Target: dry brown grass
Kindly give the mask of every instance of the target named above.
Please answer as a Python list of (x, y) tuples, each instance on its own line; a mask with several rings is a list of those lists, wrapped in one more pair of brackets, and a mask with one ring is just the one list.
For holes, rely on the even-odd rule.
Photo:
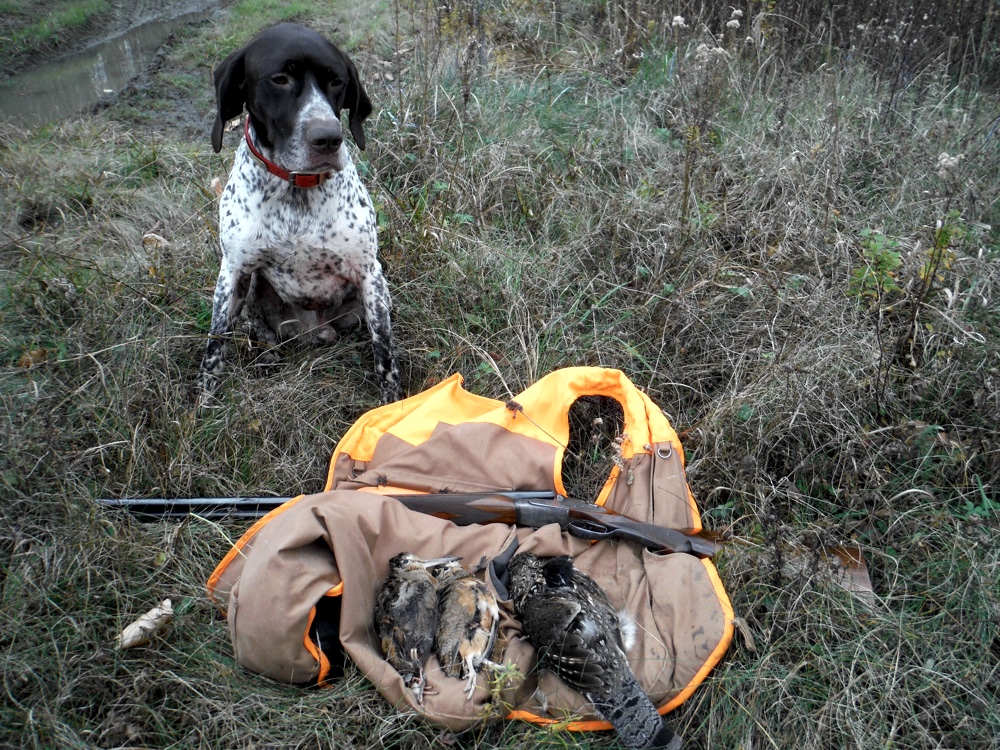
[[(1000, 682), (998, 488), (1000, 481), (1000, 252), (996, 91), (982, 84), (993, 60), (930, 57), (905, 69), (861, 50), (849, 55), (814, 25), (805, 41), (785, 32), (762, 49), (721, 33), (729, 6), (704, 17), (728, 54), (700, 64), (697, 47), (713, 38), (690, 14), (682, 31), (646, 23), (676, 13), (666, 6), (510, 3), (472, 13), (465, 3), (446, 11), (416, 2), (389, 7), (368, 33), (345, 27), (377, 108), (363, 162), (383, 223), (381, 243), (409, 394), (460, 370), (471, 391), (505, 399), (556, 367), (583, 364), (621, 368), (664, 409), (684, 440), (691, 484), (709, 526), (733, 534), (718, 568), (754, 645), (741, 639), (673, 720), (694, 747), (997, 747)], [(231, 158), (189, 138), (194, 112), (209, 122), (211, 91), (191, 85), (207, 68), (197, 55), (239, 42), (237, 27), (185, 32), (156, 80), (99, 115), (28, 133), (0, 132), (0, 340), (3, 344), (0, 533), (0, 745), (16, 747), (430, 747), (453, 739), (392, 711), (352, 668), (327, 692), (284, 687), (246, 673), (235, 664), (224, 623), (204, 598), (203, 581), (243, 527), (197, 521), (144, 525), (96, 511), (90, 500), (103, 496), (290, 494), (319, 490), (334, 442), (377, 398), (368, 341), (358, 332), (328, 349), (288, 348), (275, 374), (260, 373), (248, 343), (238, 335), (219, 408), (198, 414), (191, 399), (217, 260), (211, 178), (224, 175)], [(866, 548), (876, 597), (857, 597), (837, 587), (816, 555), (789, 567), (786, 552), (852, 540)], [(458, 739), (462, 747), (604, 746), (608, 737), (557, 735), (513, 724), (485, 728)], [(167, 637), (147, 648), (116, 654), (111, 640), (123, 625), (169, 595), (179, 613)], [(575, 479), (586, 489), (614, 431), (590, 443), (594, 416), (582, 414)], [(141, 125), (159, 101), (186, 102), (173, 130)], [(965, 154), (957, 170), (939, 172), (938, 154)], [(899, 244), (874, 251), (863, 230)], [(490, 54), (481, 66), (469, 38), (482, 40)], [(169, 248), (142, 243), (151, 230), (169, 240)], [(316, 10), (316, 24), (328, 30), (335, 22)]]

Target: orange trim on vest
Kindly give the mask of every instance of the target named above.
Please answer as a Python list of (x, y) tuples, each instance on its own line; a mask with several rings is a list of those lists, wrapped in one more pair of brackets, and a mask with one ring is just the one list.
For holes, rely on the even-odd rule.
[(386, 485), (373, 487), (367, 486), (359, 488), (355, 491), (359, 492), (378, 495), (396, 495), (419, 494), (430, 494), (423, 491), (415, 490), (411, 488), (397, 487)]
[(215, 601), (215, 588), (220, 578), (231, 561), (240, 553), (242, 549), (263, 526), (275, 517), (293, 506), (306, 495), (299, 495), (271, 511), (254, 523), (248, 531), (237, 541), (211, 574), (206, 584), (209, 598)]
[(319, 671), (317, 677), (317, 686), (327, 686), (326, 679), (330, 671), (330, 666), (329, 661), (323, 651), (314, 644), (308, 635), (316, 615), (316, 608), (314, 605), (310, 611), (303, 640), (304, 646), (307, 650), (319, 664)]
[[(693, 521), (693, 524), (690, 530), (693, 533), (697, 533), (703, 530), (700, 513), (693, 495), (688, 486), (687, 496), (688, 502)], [(684, 484), (687, 484), (686, 479)]]
[(330, 463), (324, 492), (333, 489), (333, 477), (336, 460), (343, 453), (356, 460), (371, 461), (377, 441), (384, 433), (392, 434), (412, 444), (423, 442), (437, 426), (437, 422), (431, 422), (425, 419), (407, 420), (415, 410), (426, 402), (435, 398), (444, 396), (446, 391), (452, 392), (448, 402), (448, 413), (454, 415), (456, 422), (468, 421), (482, 413), (502, 406), (501, 402), (464, 391), (462, 386), (464, 379), (460, 373), (455, 373), (446, 379), (422, 392), (397, 402), (379, 407), (366, 413), (350, 427), (335, 447)]
[(562, 729), (572, 732), (600, 731), (613, 729), (611, 724), (602, 720), (591, 720), (569, 721), (546, 718), (523, 710), (515, 710), (505, 715), (505, 720), (519, 720), (542, 726), (550, 726), (557, 725)]
[(618, 477), (620, 473), (620, 469), (617, 465), (613, 465), (606, 481), (595, 500), (595, 504), (603, 507), (610, 496)]
[(694, 691), (707, 677), (710, 672), (719, 662), (730, 646), (734, 633), (734, 611), (717, 570), (709, 559), (700, 560), (708, 575), (725, 617), (724, 632), (718, 644), (692, 679), (675, 697), (658, 709), (660, 713), (664, 714), (679, 706), (692, 695)]

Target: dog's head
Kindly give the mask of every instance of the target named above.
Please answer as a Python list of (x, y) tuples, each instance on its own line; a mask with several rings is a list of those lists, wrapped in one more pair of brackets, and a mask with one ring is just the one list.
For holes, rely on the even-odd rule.
[(365, 149), (363, 122), (372, 112), (371, 103), (360, 81), (356, 67), (346, 55), (315, 31), (296, 24), (283, 23), (264, 30), (244, 47), (233, 52), (216, 67), (214, 74), (218, 111), (212, 134), (212, 144), (215, 151), (220, 152), (225, 123), (241, 114), (246, 105), (258, 143), (272, 152), (274, 160), (286, 169), (293, 171), (339, 170), (344, 166), (339, 154), (343, 139), (340, 115), (343, 108), (350, 111), (350, 130), (359, 148)]

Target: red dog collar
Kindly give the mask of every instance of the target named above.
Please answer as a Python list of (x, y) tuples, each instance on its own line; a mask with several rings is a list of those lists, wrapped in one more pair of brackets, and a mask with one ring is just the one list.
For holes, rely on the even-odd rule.
[(268, 172), (288, 182), (292, 187), (306, 189), (318, 187), (330, 176), (330, 172), (291, 172), (286, 170), (264, 157), (254, 145), (250, 129), (250, 117), (248, 114), (245, 124), (245, 138), (251, 154)]

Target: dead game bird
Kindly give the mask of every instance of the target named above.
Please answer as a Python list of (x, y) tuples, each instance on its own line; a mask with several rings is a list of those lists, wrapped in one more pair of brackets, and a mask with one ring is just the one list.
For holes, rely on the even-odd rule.
[(487, 587), (456, 561), (443, 566), (437, 573), (439, 584), (438, 612), (439, 618), (436, 635), (435, 653), (445, 673), (451, 677), (466, 679), (465, 693), (470, 700), (475, 692), (478, 671), (485, 665), (493, 664), (497, 653), (503, 650), (502, 638), (498, 638), (499, 620), (499, 608), (495, 597)]
[(425, 686), (424, 665), (432, 650), (438, 622), (438, 583), (428, 569), (457, 559), (452, 557), (424, 561), (410, 553), (400, 553), (390, 560), (387, 576), (377, 592), (374, 614), (374, 624), (386, 661), (403, 676), (404, 683), (413, 694), (418, 704), (422, 705)]
[(635, 636), (635, 624), (629, 617), (625, 624), (601, 587), (591, 578), (576, 568), (568, 556), (556, 557), (544, 561), (530, 553), (520, 553), (509, 562), (509, 592), (526, 636), (537, 652), (540, 665), (551, 670), (593, 704), (596, 713), (612, 724), (623, 744), (629, 748), (679, 750), (683, 743), (660, 715), (638, 682), (627, 661), (626, 652)]

